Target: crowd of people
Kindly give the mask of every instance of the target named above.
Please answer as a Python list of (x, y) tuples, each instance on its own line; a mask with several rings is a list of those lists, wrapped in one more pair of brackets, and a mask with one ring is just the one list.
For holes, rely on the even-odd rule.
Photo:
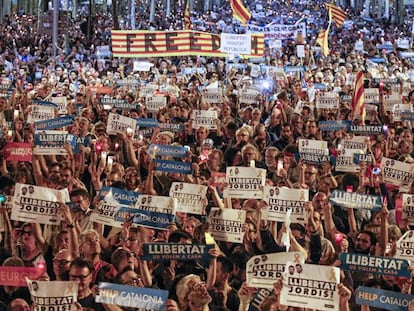
[[(37, 17), (22, 14), (5, 17), (0, 36), (1, 95), (0, 100), (0, 147), (3, 152), (10, 143), (29, 143), (36, 150), (36, 123), (28, 121), (40, 103), (65, 98), (65, 112), (54, 117), (74, 116), (73, 123), (60, 129), (80, 139), (78, 145), (64, 144), (65, 154), (39, 154), (34, 151), (30, 162), (10, 161), (2, 151), (0, 175), (0, 192), (5, 196), (0, 211), (3, 228), (0, 251), (0, 264), (5, 267), (36, 267), (45, 263), (46, 271), (37, 280), (79, 281), (78, 298), (72, 310), (125, 310), (129, 308), (94, 301), (101, 282), (167, 290), (169, 294), (164, 310), (250, 310), (259, 289), (248, 286), (246, 265), (253, 256), (298, 251), (308, 264), (339, 267), (340, 254), (357, 254), (381, 257), (396, 257), (396, 243), (414, 224), (402, 201), (403, 193), (412, 193), (412, 175), (404, 188), (388, 183), (380, 160), (387, 158), (413, 165), (414, 155), (412, 121), (401, 118), (394, 108), (385, 105), (385, 95), (395, 95), (401, 104), (412, 108), (413, 100), (411, 50), (400, 46), (400, 41), (411, 37), (411, 25), (397, 26), (385, 19), (364, 18), (357, 12), (347, 10), (352, 23), (339, 27), (333, 26), (329, 38), (330, 54), (326, 57), (314, 46), (318, 32), (328, 21), (322, 3), (265, 3), (264, 8), (272, 13), (260, 18), (258, 13), (253, 15), (258, 24), (295, 22), (302, 18), (308, 19), (306, 36), (284, 40), (280, 48), (270, 48), (266, 45), (263, 59), (253, 62), (247, 59), (222, 59), (208, 56), (151, 58), (145, 59), (152, 65), (146, 71), (134, 70), (134, 60), (99, 55), (100, 47), (110, 46), (112, 24), (110, 17), (98, 13), (91, 27), (91, 40), (87, 41), (87, 24), (83, 16), (73, 20), (73, 26), (68, 30), (70, 51), (66, 51), (62, 35), (56, 58), (52, 56), (51, 38), (37, 30)], [(169, 196), (172, 182), (207, 185), (203, 215), (177, 212), (173, 221), (164, 230), (133, 224), (133, 219), (127, 219), (120, 228), (91, 221), (91, 215), (101, 207), (101, 187), (110, 187), (151, 196)], [(214, 182), (214, 177), (231, 167), (248, 167), (266, 170), (265, 186), (308, 190), (309, 197), (302, 207), (306, 218), (300, 223), (280, 222), (267, 220), (265, 200), (223, 196), (223, 187)], [(366, 105), (365, 125), (382, 126), (381, 133), (368, 133), (364, 139), (367, 157), (352, 170), (339, 169), (333, 160), (325, 158), (316, 163), (299, 156), (298, 140), (325, 141), (331, 157), (339, 157), (346, 142), (359, 135), (350, 133), (349, 128), (325, 130), (320, 127), (320, 121), (346, 121), (360, 125), (363, 117), (355, 115), (351, 101), (355, 82), (352, 78), (360, 69), (364, 71), (365, 89), (378, 89), (378, 103)], [(18, 201), (7, 204), (7, 198), (14, 198), (16, 184), (28, 185), (24, 194), (33, 192), (29, 185), (69, 191), (70, 202), (58, 202), (56, 209), (62, 223), (58, 226), (11, 219), (12, 209), (18, 208)], [(412, 295), (412, 276), (401, 277), (362, 272), (351, 272), (342, 268), (337, 290), (339, 297), (337, 310), (381, 310), (381, 306), (373, 307), (355, 304), (355, 289), (362, 286)], [(143, 243), (213, 243), (208, 261), (180, 261), (160, 262), (142, 259)], [(246, 219), (242, 226), (242, 242), (209, 241), (208, 214), (213, 208), (246, 210)], [(193, 30), (212, 32), (243, 32), (244, 27), (232, 20), (229, 5), (201, 14), (192, 11)], [(150, 145), (187, 147), (188, 156), (178, 161), (191, 162), (191, 174), (158, 171), (155, 160), (177, 160), (170, 156), (158, 156), (150, 152)], [(181, 126), (182, 131), (171, 131), (157, 127), (107, 134), (108, 119), (113, 113), (133, 119), (156, 119), (159, 124), (173, 124)], [(381, 211), (338, 207), (329, 200), (334, 190), (381, 196)], [(36, 306), (27, 287), (1, 285), (0, 290), (0, 310), (27, 310)], [(272, 289), (255, 310), (300, 310), (305, 309), (283, 305), (280, 301), (286, 283), (277, 278)], [(165, 17), (159, 11), (156, 23), (148, 23), (148, 12), (139, 11), (139, 29), (173, 30), (183, 28), (182, 19)], [(214, 125), (194, 127), (194, 111), (216, 111), (218, 117)], [(156, 111), (149, 110), (143, 90), (154, 85), (154, 96), (166, 97), (165, 105)], [(326, 92), (338, 93), (338, 106), (334, 108), (318, 108), (317, 97)], [(123, 100), (129, 108), (106, 107), (100, 103), (101, 98)], [(222, 98), (216, 102), (205, 101), (205, 89), (221, 90)], [(258, 90), (255, 102), (242, 103), (243, 90)], [(283, 67), (304, 67), (302, 72), (283, 72)], [(296, 45), (305, 45), (305, 57), (298, 57)], [(398, 310), (414, 310), (411, 303)], [(362, 41), (362, 49), (354, 49), (358, 41)], [(105, 95), (96, 90), (110, 89)], [(256, 68), (266, 68), (257, 75)], [(252, 11), (259, 8), (251, 4)]]

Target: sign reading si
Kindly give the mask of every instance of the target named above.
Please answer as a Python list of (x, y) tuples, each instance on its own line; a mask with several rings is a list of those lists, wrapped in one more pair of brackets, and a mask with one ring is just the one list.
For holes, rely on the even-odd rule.
[[(189, 56), (187, 55), (200, 56), (225, 57), (227, 54), (220, 51), (220, 35), (193, 31), (170, 31), (166, 32), (160, 31), (119, 31), (111, 31), (112, 41), (112, 51), (114, 57), (128, 57), (132, 58), (151, 57), (178, 56)], [(262, 57), (264, 50), (264, 34), (251, 34), (251, 52), (249, 56), (254, 57)]]

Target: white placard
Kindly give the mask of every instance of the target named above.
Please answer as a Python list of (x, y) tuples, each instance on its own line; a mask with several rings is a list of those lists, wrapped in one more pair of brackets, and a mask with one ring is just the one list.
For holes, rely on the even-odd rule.
[(354, 153), (358, 153), (355, 151), (361, 151), (362, 153), (366, 153), (367, 151), (367, 139), (370, 137), (366, 136), (353, 136), (352, 138), (344, 140), (342, 143), (343, 150), (344, 149), (350, 149), (354, 150)]
[(381, 160), (381, 170), (385, 183), (399, 187), (400, 192), (408, 192), (410, 189), (413, 181), (414, 165), (396, 160), (383, 157)]
[(414, 225), (414, 195), (412, 194), (403, 193), (402, 200), (403, 211), (402, 212), (402, 219), (406, 219), (409, 225)]
[(223, 101), (223, 96), (222, 89), (220, 88), (215, 88), (211, 89), (209, 88), (205, 88), (202, 93), (203, 101), (206, 103), (222, 103)]
[(193, 110), (192, 117), (193, 121), (192, 124), (192, 128), (196, 129), (200, 127), (203, 127), (210, 130), (216, 130), (217, 128), (217, 121), (218, 117), (217, 112), (216, 110)]
[(305, 56), (305, 46), (303, 45), (298, 45), (296, 46), (297, 48), (297, 54), (298, 58), (305, 58), (306, 54)]
[(286, 265), (280, 297), (280, 304), (294, 307), (315, 309), (325, 311), (339, 311), (339, 296), (337, 286), (340, 281), (340, 269), (336, 267), (318, 265), (302, 264), (295, 262), (288, 262)]
[(157, 84), (151, 83), (143, 85), (142, 84), (140, 91), (140, 97), (144, 97), (151, 96), (155, 93), (154, 92), (158, 90), (158, 88)]
[(327, 141), (318, 140), (300, 139), (299, 140), (299, 153), (315, 154), (322, 155), (329, 155), (329, 152), (328, 145)]
[(354, 156), (355, 150), (353, 149), (343, 149), (337, 151), (337, 155), (336, 159), (335, 170), (337, 172), (351, 172), (355, 173), (360, 171), (359, 165), (358, 165), (354, 163)]
[(251, 287), (262, 288), (267, 288), (272, 289), (276, 281), (279, 280), (285, 271), (286, 263), (288, 261), (297, 261), (302, 264), (306, 261), (305, 260), (301, 252), (280, 252), (278, 253), (274, 253), (254, 256), (247, 261), (246, 270), (246, 278), (247, 286)]
[(13, 196), (14, 207), (11, 214), (11, 219), (24, 222), (30, 222), (44, 224), (60, 225), (61, 220), (57, 213), (60, 202), (70, 202), (69, 194), (67, 188), (60, 190), (56, 190), (51, 188), (35, 186), (33, 185), (16, 183), (15, 187), (14, 198)]
[(154, 64), (149, 62), (134, 61), (133, 66), (133, 70), (136, 71), (143, 71), (148, 72)]
[(251, 55), (251, 34), (238, 34), (226, 33), (222, 33), (220, 43), (220, 51), (224, 53), (231, 54), (244, 54)]
[(146, 99), (146, 103), (147, 111), (152, 112), (158, 112), (159, 110), (167, 105), (167, 97), (163, 96), (147, 96)]
[(119, 133), (124, 134), (128, 132), (128, 129), (132, 129), (134, 133), (137, 126), (136, 120), (132, 118), (127, 117), (114, 113), (109, 113), (107, 125), (107, 129), (106, 130), (109, 135), (115, 135)]
[(27, 122), (32, 123), (45, 120), (54, 119), (56, 111), (55, 108), (49, 106), (33, 105), (31, 107), (30, 113), (29, 111)]
[(244, 232), (242, 230), (242, 226), (245, 222), (246, 218), (246, 211), (244, 210), (214, 208), (213, 208), (212, 207), (208, 218), (209, 228), (208, 230), (216, 241), (222, 241), (236, 243), (243, 243)]
[(396, 252), (395, 257), (398, 258), (410, 260), (412, 262), (414, 262), (414, 230), (410, 230), (406, 232), (405, 232), (403, 236), (396, 242)]
[(308, 222), (307, 214), (304, 209), (305, 202), (309, 201), (309, 189), (293, 189), (282, 187), (275, 187), (265, 186), (264, 189), (263, 199), (266, 203), (268, 207), (266, 209), (267, 220), (274, 221), (284, 222), (287, 214), (290, 210), (290, 221), (294, 223), (300, 223), (304, 224)]
[(266, 170), (253, 167), (226, 167), (226, 185), (224, 189), (223, 194), (225, 198), (255, 199), (261, 199), (263, 196), (263, 188), (265, 184), (266, 174)]
[(338, 109), (339, 107), (339, 97), (338, 93), (334, 92), (324, 92), (322, 93), (318, 93), (316, 96), (316, 100), (315, 105), (316, 103), (316, 108), (321, 109)]
[(201, 215), (205, 215), (204, 204), (205, 199), (206, 201), (207, 186), (200, 185), (196, 184), (185, 183), (173, 182), (171, 185), (169, 195), (173, 198), (177, 200), (177, 206), (176, 211), (188, 213)]
[(394, 106), (400, 104), (402, 104), (402, 97), (401, 95), (397, 93), (397, 94), (394, 93), (390, 95), (384, 95), (383, 98), (383, 103), (385, 111), (387, 111), (391, 112), (394, 110)]
[(64, 115), (68, 113), (67, 106), (67, 98), (64, 96), (61, 96), (57, 97), (52, 97), (50, 98), (53, 103), (57, 105), (57, 110), (59, 115)]
[(396, 121), (405, 121), (401, 119), (401, 112), (413, 111), (412, 110), (412, 105), (410, 104), (396, 104), (398, 105), (394, 105), (393, 108), (392, 112), (393, 114), (393, 120)]
[(372, 104), (379, 103), (379, 89), (377, 88), (367, 88), (365, 89), (364, 90), (364, 103), (367, 104), (367, 103)]
[(239, 91), (239, 100), (241, 104), (247, 105), (254, 104), (258, 103), (258, 96), (260, 93), (259, 91), (254, 89), (247, 88)]

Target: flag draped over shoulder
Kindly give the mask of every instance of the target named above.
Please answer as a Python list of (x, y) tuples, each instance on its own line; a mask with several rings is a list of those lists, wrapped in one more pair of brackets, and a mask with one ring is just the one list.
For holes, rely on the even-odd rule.
[(249, 20), (250, 20), (251, 16), (250, 12), (248, 10), (244, 5), (242, 1), (243, 0), (230, 0), (230, 3), (233, 14), (233, 17), (240, 21), (243, 25), (246, 25)]
[(357, 73), (352, 102), (353, 119), (361, 119), (362, 123), (365, 124), (366, 111), (365, 107), (364, 98), (364, 74), (361, 70)]
[(344, 22), (346, 19), (346, 13), (340, 8), (330, 3), (327, 3), (325, 4), (328, 11), (331, 12), (332, 19), (335, 21), (337, 27), (341, 27)]
[(186, 0), (185, 8), (184, 13), (184, 29), (187, 30), (191, 30), (191, 26), (190, 9), (190, 0)]

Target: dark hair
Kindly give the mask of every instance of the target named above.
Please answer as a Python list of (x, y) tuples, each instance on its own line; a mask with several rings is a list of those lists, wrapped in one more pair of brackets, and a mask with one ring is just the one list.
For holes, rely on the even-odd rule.
[(233, 264), (231, 260), (224, 256), (220, 256), (217, 258), (217, 262), (220, 262), (222, 265), (222, 269), (221, 267), (222, 273), (227, 273), (231, 274), (233, 270)]
[(244, 250), (238, 250), (231, 254), (230, 257), (231, 262), (239, 269), (242, 270), (246, 270), (246, 265), (249, 259), (249, 257), (248, 253)]
[(342, 190), (346, 191), (347, 190), (347, 186), (352, 186), (354, 191), (356, 191), (357, 188), (358, 190), (359, 184), (359, 179), (358, 177), (351, 173), (345, 173), (342, 179)]
[(88, 191), (82, 188), (77, 188), (75, 189), (70, 192), (70, 196), (71, 198), (76, 196), (80, 196), (79, 195), (85, 198), (89, 198), (89, 194)]
[(363, 230), (358, 233), (357, 237), (361, 234), (365, 234), (369, 236), (370, 238), (370, 240), (371, 246), (375, 246), (377, 242), (377, 238), (375, 233), (371, 231), (367, 230)]
[(118, 272), (113, 280), (114, 283), (118, 284), (122, 284), (122, 275), (126, 272), (131, 271), (135, 271), (129, 266), (127, 266), (122, 269), (122, 270)]
[(91, 262), (80, 257), (78, 257), (74, 259), (70, 264), (69, 271), (73, 266), (81, 268), (87, 268), (92, 274), (94, 271), (94, 267), (92, 263)]
[(169, 243), (178, 243), (181, 239), (185, 239), (190, 240), (192, 239), (191, 235), (186, 232), (187, 231), (181, 230), (175, 230), (177, 231), (172, 232), (169, 237), (168, 240)]

